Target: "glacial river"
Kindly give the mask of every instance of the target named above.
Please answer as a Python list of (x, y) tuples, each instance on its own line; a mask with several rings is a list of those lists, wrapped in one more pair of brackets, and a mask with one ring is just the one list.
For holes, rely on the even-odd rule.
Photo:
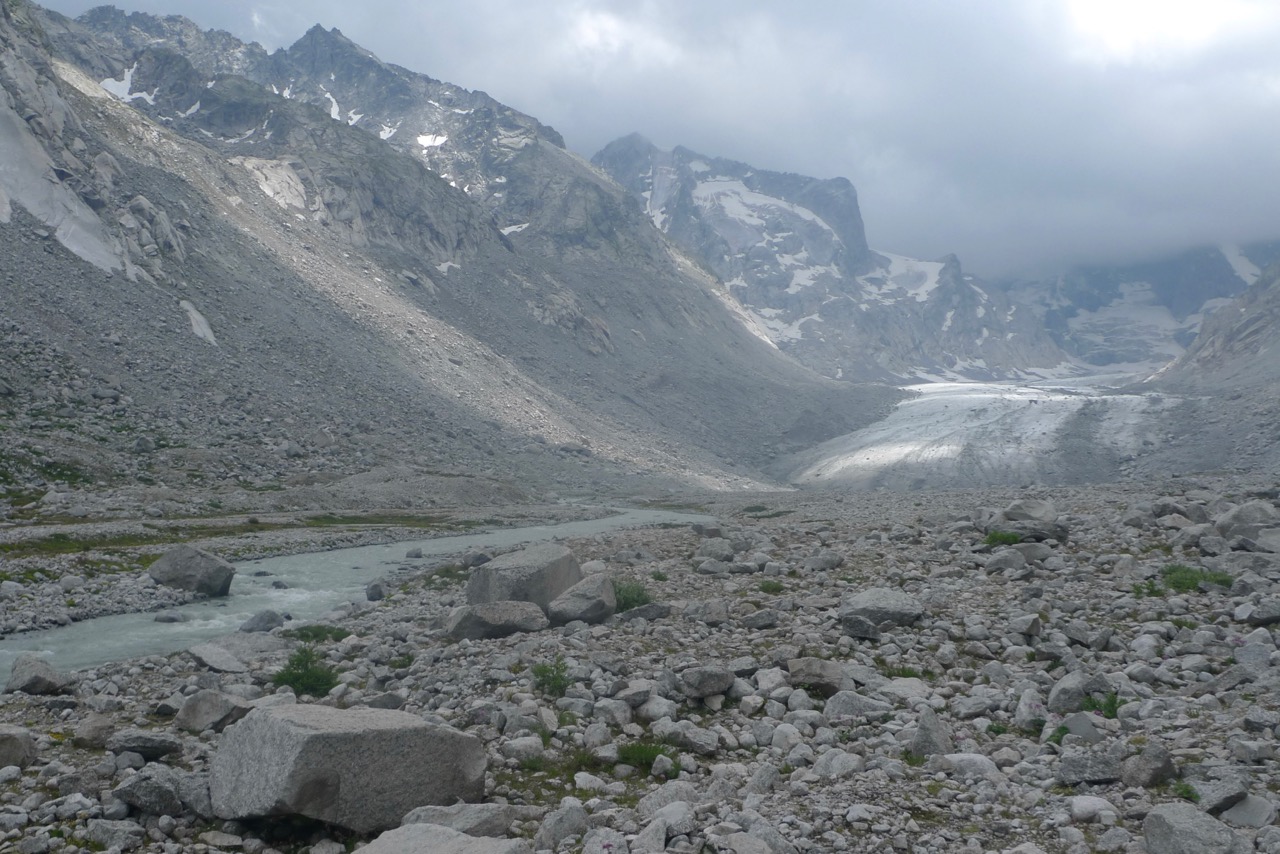
[[(606, 518), (515, 528), (271, 558), (239, 563), (229, 597), (177, 608), (188, 620), (180, 623), (156, 623), (154, 613), (128, 614), (93, 619), (57, 628), (11, 636), (0, 641), (0, 686), (7, 679), (15, 656), (32, 650), (48, 657), (57, 670), (65, 671), (89, 668), (109, 662), (180, 651), (201, 642), (236, 631), (250, 616), (266, 608), (289, 614), (297, 621), (313, 620), (350, 601), (365, 601), (365, 586), (373, 580), (420, 568), (424, 564), (403, 559), (407, 550), (418, 548), (426, 558), (458, 554), (471, 550), (503, 549), (560, 538), (587, 537), (616, 530), (670, 524), (714, 523), (713, 517), (656, 510), (621, 510)], [(288, 589), (273, 588), (274, 581), (284, 581)]]

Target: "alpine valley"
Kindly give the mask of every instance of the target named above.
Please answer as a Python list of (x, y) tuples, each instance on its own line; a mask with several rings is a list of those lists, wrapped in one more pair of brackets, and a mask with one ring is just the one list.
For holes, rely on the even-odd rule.
[(588, 160), (554, 129), (485, 95), (391, 64), (319, 24), (275, 53), (181, 18), (97, 8), (73, 20), (23, 0), (0, 0), (0, 672), (0, 851), (300, 854), (813, 854), (830, 851), (1034, 854), (1280, 852), (1280, 489), (1280, 241), (1189, 248), (1171, 257), (986, 281), (953, 256), (917, 260), (869, 246), (855, 186), (622, 136)]

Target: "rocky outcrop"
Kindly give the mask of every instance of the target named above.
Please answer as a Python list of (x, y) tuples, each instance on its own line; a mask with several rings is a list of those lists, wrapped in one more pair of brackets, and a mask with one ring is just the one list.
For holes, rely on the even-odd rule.
[(211, 766), (210, 789), (215, 814), (228, 819), (297, 814), (365, 833), (396, 827), (406, 813), (417, 806), (479, 800), (482, 796), (486, 763), (483, 749), (476, 737), (429, 723), (404, 712), (370, 709), (339, 710), (320, 706), (301, 705), (256, 710), (225, 732)]

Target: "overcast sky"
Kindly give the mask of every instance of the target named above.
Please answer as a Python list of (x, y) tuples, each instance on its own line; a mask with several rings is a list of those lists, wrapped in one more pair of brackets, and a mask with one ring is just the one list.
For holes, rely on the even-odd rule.
[[(572, 149), (589, 156), (615, 138), (637, 130), (665, 148), (678, 145), (772, 169), (853, 180), (872, 247), (926, 259), (955, 252), (968, 269), (986, 276), (1072, 263), (1134, 260), (1194, 244), (1280, 238), (1280, 4), (1272, 0), (932, 0), (555, 0), (120, 0), (121, 9), (183, 15), (273, 48), (290, 44), (314, 23), (335, 27), (385, 60), (488, 94), (559, 129)], [(45, 5), (73, 16), (100, 3), (84, 0), (46, 0)]]

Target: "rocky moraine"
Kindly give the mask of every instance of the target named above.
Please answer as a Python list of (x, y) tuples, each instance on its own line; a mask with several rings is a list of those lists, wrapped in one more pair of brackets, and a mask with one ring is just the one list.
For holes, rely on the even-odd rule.
[[(471, 553), (443, 565), (406, 557), (404, 571), (309, 627), (263, 615), (237, 634), (175, 654), (59, 674), (33, 658), (19, 660), (0, 705), (0, 850), (23, 852), (111, 850), (293, 852), (647, 852), (1150, 852), (1280, 851), (1280, 773), (1276, 758), (1280, 511), (1274, 489), (1204, 478), (1140, 487), (838, 496), (788, 493), (702, 498), (719, 524), (631, 530), (497, 554)], [(70, 583), (51, 560), (44, 580), (5, 584), (4, 611), (16, 615), (57, 588), (93, 600), (96, 581)], [(185, 596), (139, 570), (115, 573), (154, 609)]]

